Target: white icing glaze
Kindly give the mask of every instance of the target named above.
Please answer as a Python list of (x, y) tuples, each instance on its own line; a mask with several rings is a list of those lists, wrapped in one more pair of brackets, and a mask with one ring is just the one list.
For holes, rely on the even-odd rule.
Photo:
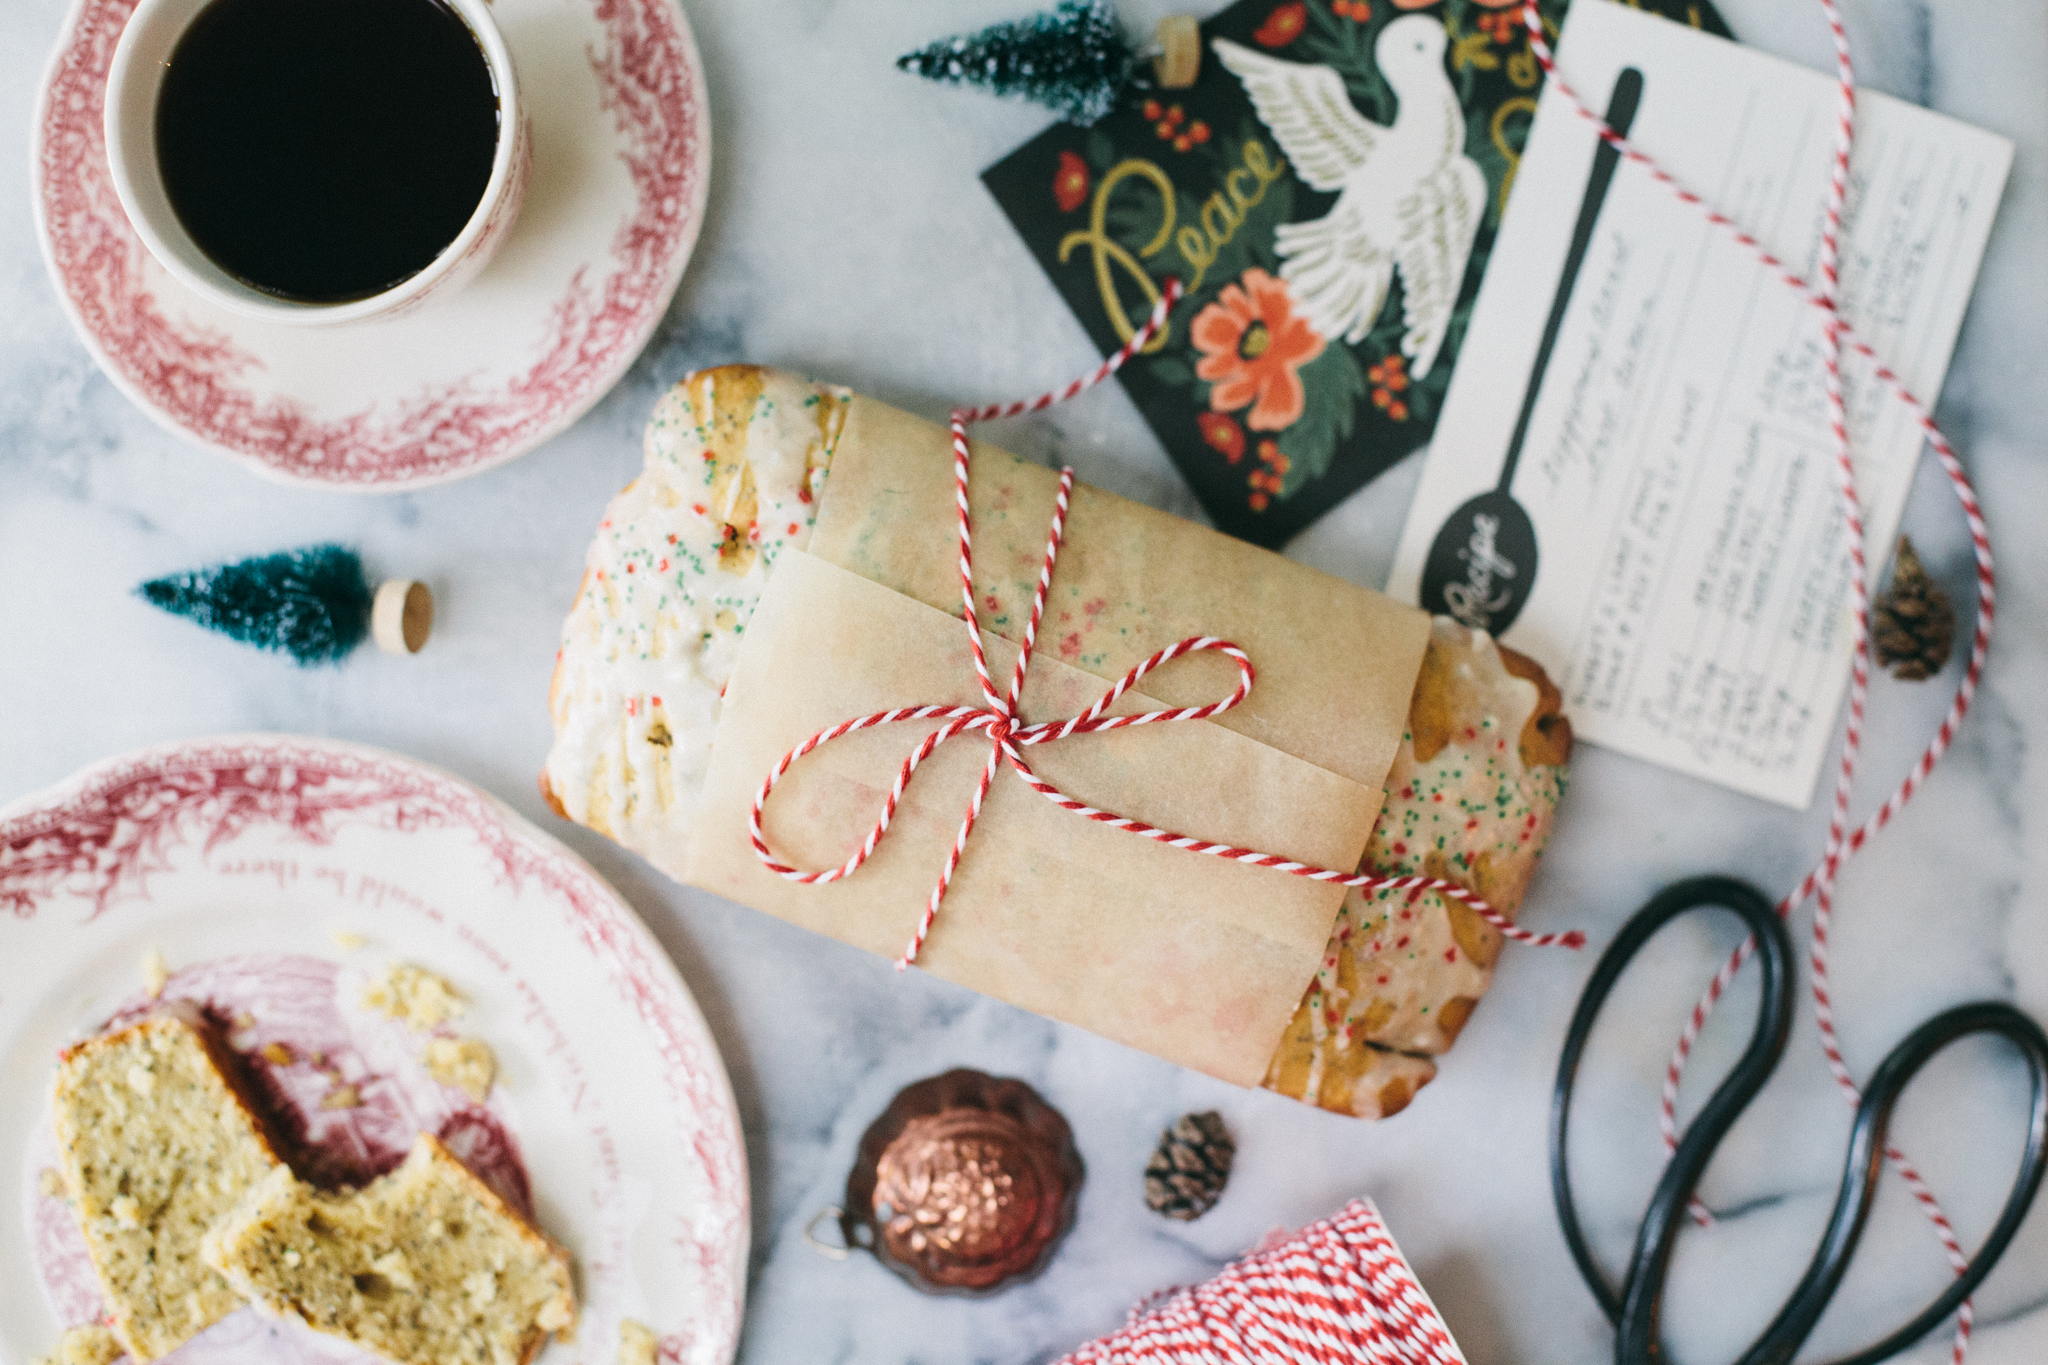
[[(1542, 700), (1536, 684), (1509, 673), (1493, 639), (1440, 616), (1434, 623), (1422, 684), (1435, 690), (1428, 702), (1417, 705), (1386, 781), (1386, 798), (1363, 863), (1385, 874), (1445, 876), (1477, 891), (1510, 915), (1518, 906), (1549, 832), (1566, 775), (1560, 766), (1523, 764), (1521, 734)], [(1440, 1022), (1450, 1001), (1478, 999), (1490, 983), (1492, 962), (1474, 960), (1470, 929), (1462, 942), (1447, 902), (1435, 893), (1353, 892), (1345, 897), (1325, 957), (1282, 1044), (1268, 1087), (1368, 1116), (1378, 1113), (1379, 1097), (1373, 1085), (1386, 1059), (1377, 1049), (1436, 1055), (1452, 1044)], [(1437, 705), (1444, 743), (1427, 761), (1417, 759), (1414, 728)], [(1340, 1084), (1325, 1095), (1326, 1081), (1341, 1070)]]
[(674, 875), (684, 855), (726, 688), (742, 635), (780, 554), (807, 545), (833, 449), (844, 423), (851, 393), (770, 370), (736, 366), (694, 374), (676, 385), (658, 404), (647, 428), (643, 474), (611, 503), (587, 555), (585, 579), (564, 628), (551, 702), (556, 738), (545, 767), (548, 786), (570, 818), (608, 835)]

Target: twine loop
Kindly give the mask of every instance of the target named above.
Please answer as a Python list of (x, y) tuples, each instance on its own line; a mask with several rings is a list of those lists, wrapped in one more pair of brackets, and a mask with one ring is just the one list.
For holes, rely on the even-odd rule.
[[(889, 710), (854, 718), (824, 729), (790, 750), (767, 775), (757, 792), (749, 818), (755, 854), (766, 869), (796, 884), (826, 884), (852, 876), (870, 858), (889, 828), (915, 770), (941, 745), (962, 734), (981, 732), (990, 742), (990, 753), (914, 935), (896, 963), (899, 970), (915, 962), (931, 931), (999, 767), (1007, 766), (1033, 791), (1078, 816), (1172, 847), (1348, 888), (1439, 892), (1468, 906), (1507, 937), (1537, 946), (1583, 946), (1583, 933), (1533, 934), (1454, 882), (1439, 878), (1340, 871), (1173, 832), (1075, 800), (1035, 773), (1021, 752), (1029, 746), (1139, 725), (1212, 719), (1245, 701), (1256, 673), (1244, 649), (1212, 636), (1191, 636), (1161, 650), (1123, 674), (1086, 711), (1063, 721), (1023, 724), (1018, 708), (1064, 533), (1074, 479), (1071, 467), (1061, 472), (1046, 549), (1018, 657), (1006, 691), (999, 692), (987, 665), (974, 595), (968, 489), (970, 454), (966, 424), (1040, 410), (1103, 381), (1149, 342), (1182, 292), (1178, 280), (1168, 280), (1146, 325), (1096, 370), (1035, 399), (951, 413), (956, 512), (963, 611), (972, 660), (984, 702), (981, 707), (927, 705)], [(905, 758), (877, 820), (858, 849), (839, 867), (802, 870), (777, 859), (766, 839), (761, 820), (769, 796), (794, 762), (821, 746), (855, 731), (912, 720), (943, 720)], [(1116, 716), (1105, 713), (1150, 672), (1182, 656), (1205, 652), (1221, 653), (1238, 664), (1239, 684), (1226, 698), (1203, 705)]]
[[(1973, 702), (1988, 656), (1996, 610), (1996, 578), (1990, 541), (1977, 496), (1957, 454), (1924, 405), (1843, 315), (1840, 294), (1840, 243), (1855, 125), (1855, 71), (1837, 0), (1818, 0), (1835, 49), (1837, 94), (1830, 170), (1816, 258), (1816, 284), (1801, 277), (1755, 238), (1604, 121), (1558, 71), (1535, 0), (1524, 0), (1521, 12), (1531, 52), (1569, 107), (1632, 164), (1691, 207), (1819, 312), (1828, 418), (1850, 591), (1854, 644), (1843, 736), (1828, 832), (1820, 861), (1776, 908), (1783, 918), (1810, 899), (1815, 903), (1809, 958), (1811, 999), (1823, 1053), (1838, 1088), (1853, 1109), (1862, 1097), (1843, 1055), (1833, 1015), (1829, 948), (1836, 879), (1842, 865), (1905, 807), (1944, 756)], [(1859, 766), (1870, 674), (1869, 590), (1861, 503), (1856, 487), (1842, 379), (1844, 347), (1869, 363), (1872, 377), (1912, 414), (1946, 475), (1968, 529), (1976, 569), (1977, 613), (1971, 649), (1947, 712), (1910, 771), (1862, 824), (1850, 825), (1850, 800)], [(1666, 1153), (1678, 1147), (1676, 1108), (1681, 1076), (1705, 1022), (1756, 946), (1753, 935), (1732, 953), (1696, 1004), (1668, 1063), (1659, 1118)], [(1960, 1277), (1969, 1266), (1953, 1228), (1922, 1176), (1894, 1143), (1885, 1152), (1929, 1220), (1952, 1268)], [(1951, 1365), (1963, 1365), (1974, 1321), (1969, 1300), (1958, 1310)], [(1712, 1221), (1697, 1199), (1691, 1206), (1696, 1222)]]

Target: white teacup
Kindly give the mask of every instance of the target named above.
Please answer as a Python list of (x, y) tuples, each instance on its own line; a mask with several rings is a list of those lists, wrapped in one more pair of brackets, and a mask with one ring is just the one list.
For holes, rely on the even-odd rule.
[(251, 318), (294, 325), (331, 325), (385, 316), (420, 303), (431, 294), (449, 292), (476, 274), (506, 235), (525, 192), (530, 164), (529, 137), (510, 54), (484, 0), (441, 0), (471, 29), (484, 55), (499, 101), (499, 131), (489, 177), (478, 205), (460, 232), (427, 266), (392, 287), (369, 297), (334, 303), (297, 302), (254, 288), (216, 264), (189, 236), (168, 198), (156, 153), (156, 111), (166, 69), (178, 41), (211, 0), (140, 0), (121, 35), (109, 71), (104, 115), (106, 146), (113, 184), (127, 217), (151, 255), (180, 283), (223, 308)]

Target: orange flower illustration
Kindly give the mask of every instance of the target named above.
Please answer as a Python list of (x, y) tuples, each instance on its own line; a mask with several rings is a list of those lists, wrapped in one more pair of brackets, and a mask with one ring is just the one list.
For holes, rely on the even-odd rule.
[(1307, 17), (1305, 0), (1293, 0), (1274, 9), (1252, 36), (1260, 45), (1270, 48), (1284, 47), (1294, 41), (1306, 27)]
[(1224, 455), (1227, 462), (1235, 465), (1241, 458), (1246, 448), (1246, 438), (1242, 429), (1232, 417), (1212, 412), (1197, 413), (1197, 424), (1205, 442)]
[(1064, 150), (1060, 153), (1053, 183), (1053, 190), (1058, 207), (1064, 212), (1072, 211), (1086, 199), (1089, 190), (1090, 178), (1086, 162), (1073, 150)]
[(1256, 267), (1247, 270), (1240, 283), (1225, 286), (1216, 300), (1198, 313), (1190, 330), (1193, 343), (1203, 356), (1196, 366), (1197, 377), (1211, 382), (1210, 408), (1220, 413), (1253, 404), (1244, 424), (1257, 431), (1279, 431), (1301, 416), (1306, 398), (1297, 370), (1323, 353), (1326, 340), (1303, 318), (1296, 314), (1286, 284)]
[(1371, 16), (1371, 8), (1369, 0), (1331, 0), (1330, 7), (1332, 13), (1358, 23), (1367, 22)]

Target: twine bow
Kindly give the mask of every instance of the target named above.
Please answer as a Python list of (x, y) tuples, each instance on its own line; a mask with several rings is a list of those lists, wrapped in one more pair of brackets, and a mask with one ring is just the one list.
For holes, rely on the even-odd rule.
[[(1423, 876), (1391, 877), (1369, 872), (1346, 873), (1176, 833), (1075, 800), (1036, 774), (1024, 757), (1025, 748), (1074, 736), (1160, 722), (1207, 720), (1244, 702), (1256, 677), (1249, 655), (1235, 644), (1210, 636), (1188, 637), (1156, 653), (1124, 674), (1085, 712), (1064, 721), (1024, 724), (1018, 708), (1063, 535), (1074, 476), (1070, 467), (1062, 470), (1047, 546), (1020, 650), (1007, 690), (999, 693), (987, 666), (974, 598), (968, 488), (970, 454), (966, 424), (1035, 411), (1071, 397), (1111, 376), (1157, 332), (1180, 293), (1179, 281), (1169, 280), (1146, 326), (1096, 370), (1035, 399), (951, 413), (963, 616), (984, 704), (978, 707), (927, 705), (901, 708), (853, 718), (818, 732), (788, 752), (765, 777), (751, 808), (750, 832), (757, 857), (768, 870), (794, 883), (824, 884), (850, 877), (867, 861), (886, 834), (908, 784), (920, 764), (944, 742), (977, 731), (990, 739), (990, 753), (916, 931), (896, 965), (900, 970), (914, 962), (927, 939), (997, 772), (1006, 763), (1030, 789), (1073, 814), (1173, 847), (1346, 887), (1440, 892), (1467, 905), (1506, 936), (1535, 945), (1583, 946), (1582, 933), (1534, 934), (1520, 928), (1477, 896), (1444, 879)], [(880, 814), (861, 846), (840, 866), (808, 872), (779, 861), (768, 845), (761, 820), (770, 793), (797, 760), (832, 740), (857, 731), (898, 721), (943, 720), (905, 759)], [(1238, 663), (1240, 683), (1228, 697), (1205, 705), (1115, 717), (1104, 714), (1146, 675), (1174, 659), (1201, 652), (1220, 652)]]

